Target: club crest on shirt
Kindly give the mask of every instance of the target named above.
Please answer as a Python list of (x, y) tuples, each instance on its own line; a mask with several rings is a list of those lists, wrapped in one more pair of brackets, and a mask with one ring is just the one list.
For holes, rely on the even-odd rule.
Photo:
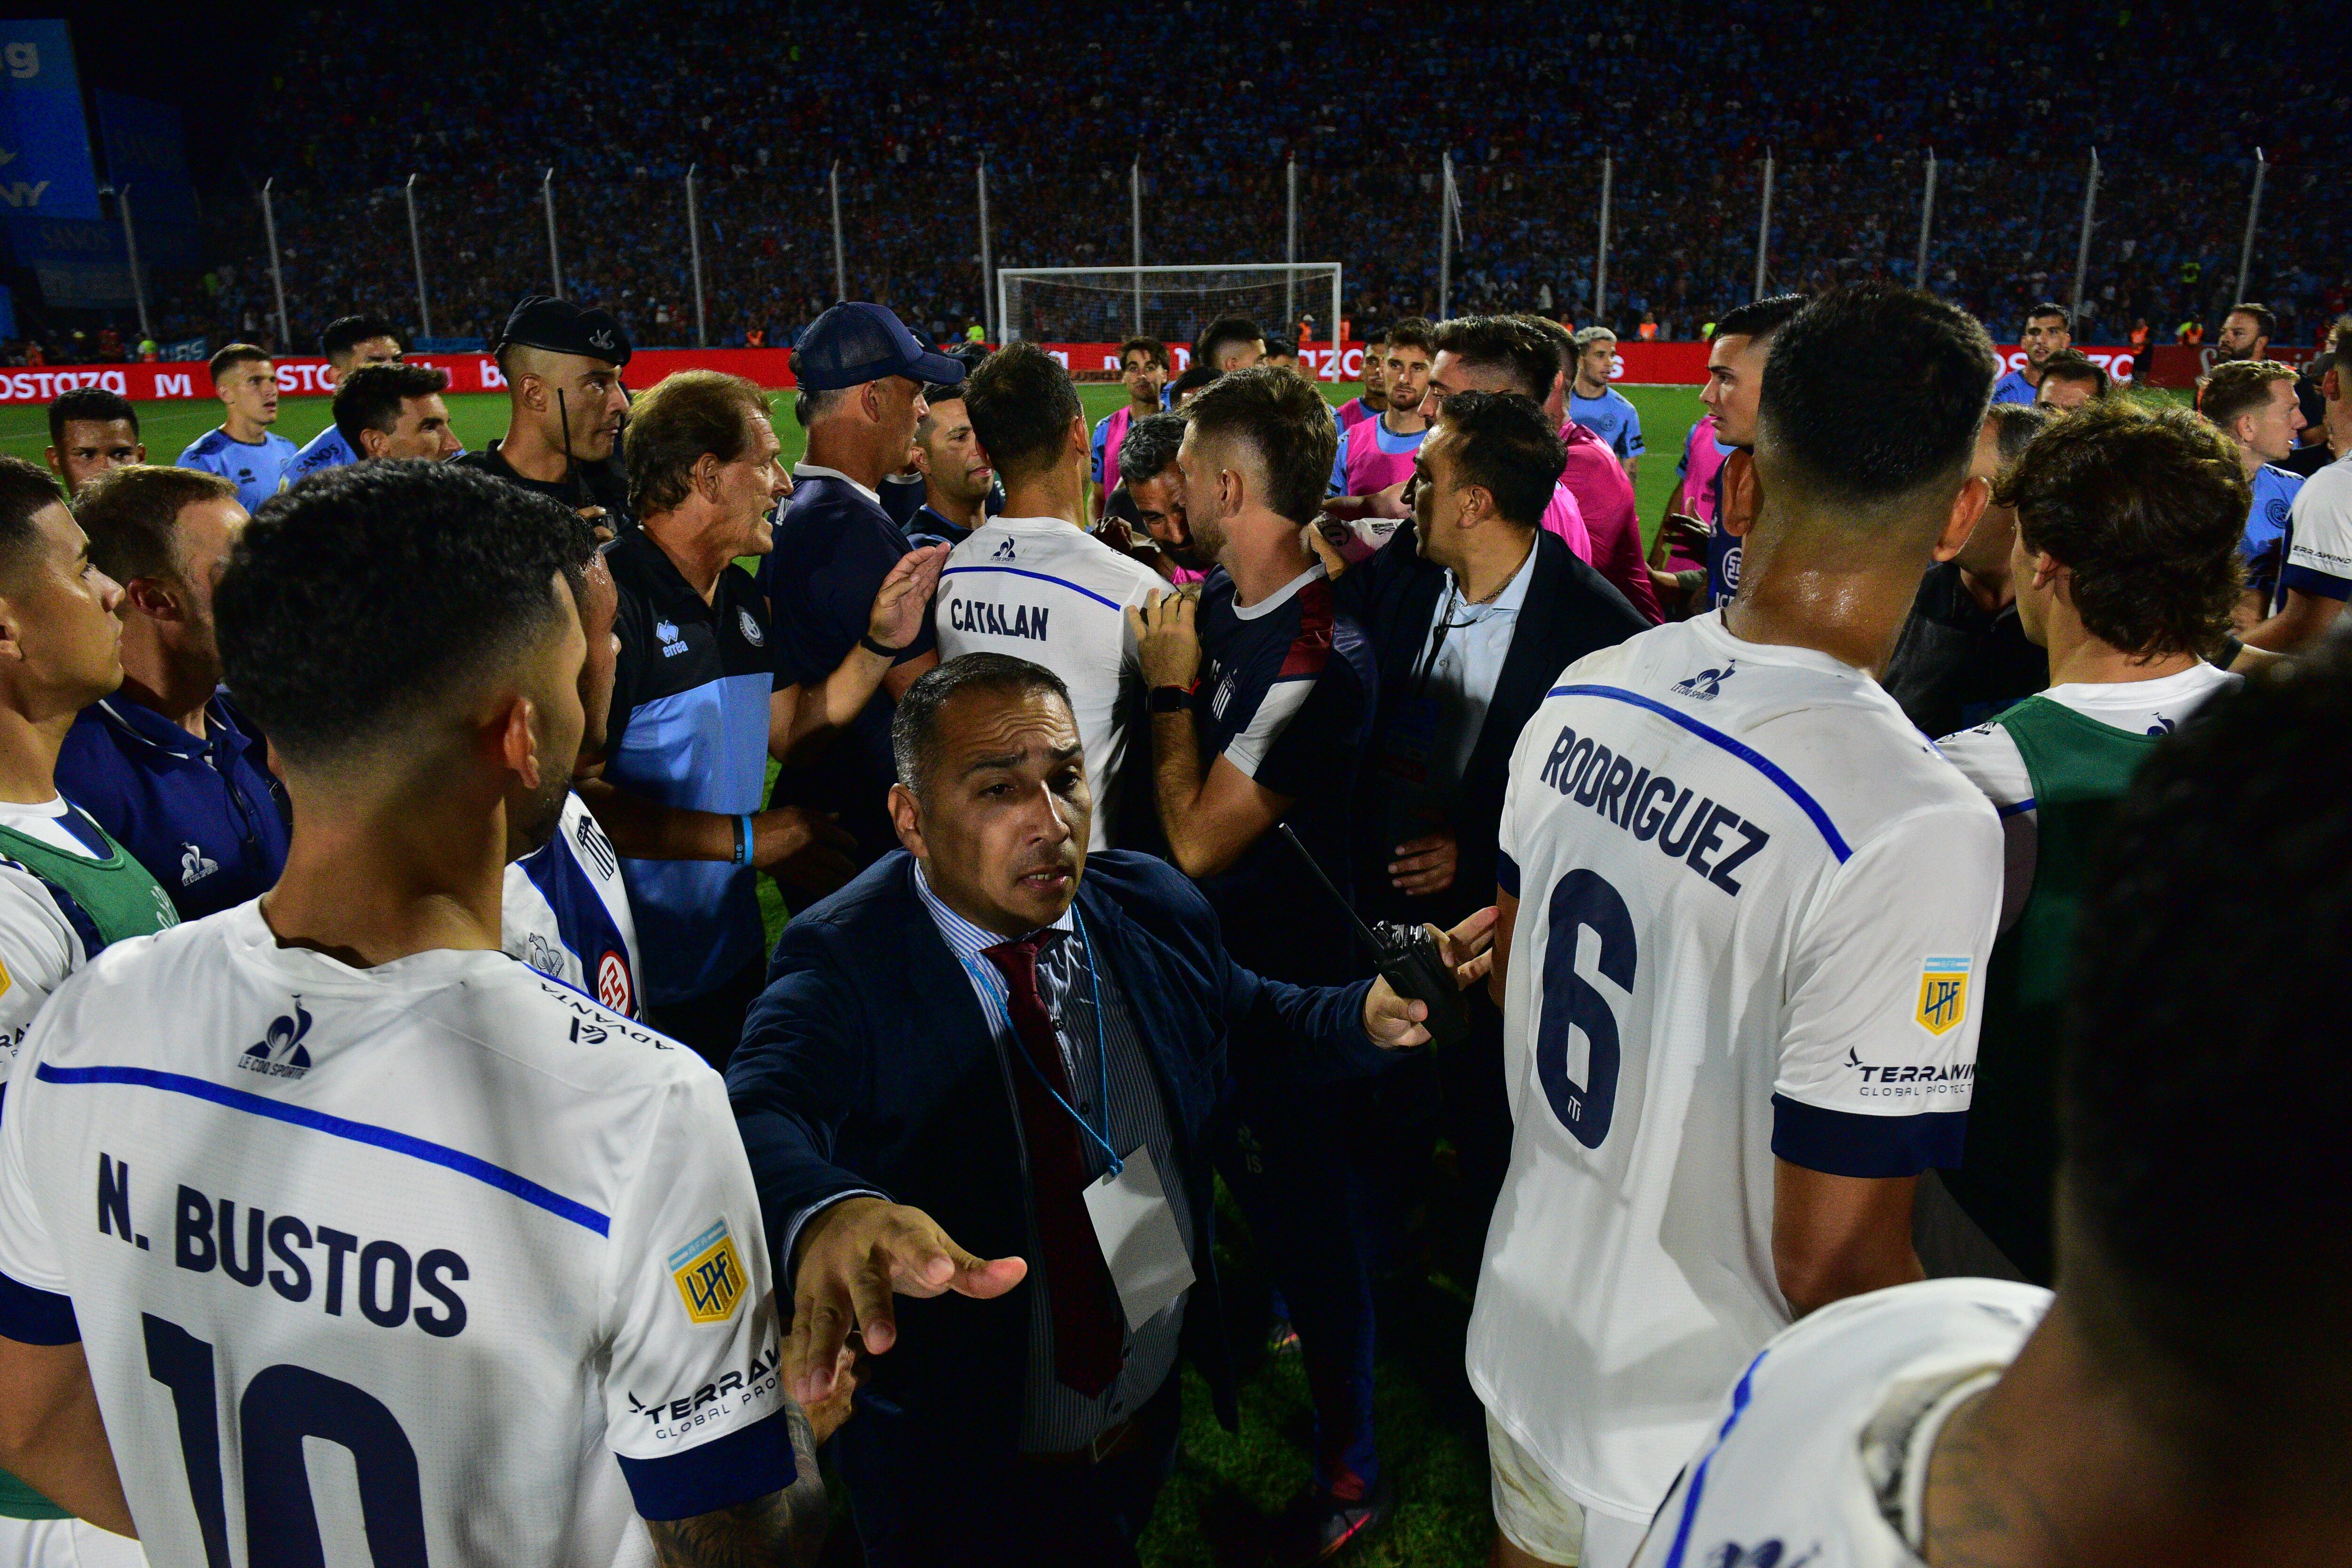
[(723, 1217), (669, 1256), (667, 1261), (690, 1321), (698, 1323), (717, 1323), (730, 1319), (747, 1285), (740, 1259)]
[(747, 610), (739, 608), (739, 627), (744, 638), (754, 647), (764, 647), (764, 637), (755, 619)]
[(1949, 1033), (1965, 1020), (1972, 958), (1964, 955), (1927, 957), (1924, 963), (1915, 1021), (1937, 1037)]
[(626, 958), (617, 949), (606, 949), (602, 955), (595, 969), (595, 985), (597, 999), (603, 1005), (625, 1016), (635, 1016), (633, 984)]

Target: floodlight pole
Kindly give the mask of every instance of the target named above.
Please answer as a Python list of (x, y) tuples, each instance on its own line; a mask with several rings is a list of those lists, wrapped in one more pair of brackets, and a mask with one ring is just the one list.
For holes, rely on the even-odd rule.
[(1295, 153), (1289, 157), (1286, 166), (1286, 214), (1285, 331), (1294, 339), (1297, 321), (1295, 294), (1299, 231), (1298, 203), (1298, 171)]
[(697, 342), (698, 347), (708, 347), (704, 275), (698, 232), (698, 212), (696, 185), (698, 164), (690, 164), (685, 179), (687, 219), (689, 232), (690, 258), (697, 315)]
[(1441, 188), (1441, 242), (1440, 272), (1436, 320), (1442, 321), (1447, 319), (1453, 263), (1453, 202), (1454, 186), (1452, 158), (1449, 151), (1443, 157)]
[(1142, 335), (1144, 328), (1144, 298), (1142, 274), (1142, 209), (1140, 196), (1139, 153), (1131, 163), (1130, 181), (1132, 260), (1136, 269), (1133, 291), (1133, 331), (1136, 335)]
[(152, 338), (148, 305), (139, 256), (131, 205), (130, 199), (131, 188), (127, 183), (117, 191), (118, 211), (124, 232), (128, 262), (142, 341)]
[(1611, 153), (1604, 151), (1599, 220), (1595, 279), (1593, 323), (1603, 324), (1606, 319), (1607, 285), (1613, 177), (1613, 159)]
[(1931, 145), (1927, 152), (1925, 171), (1916, 258), (1915, 265), (1914, 288), (1925, 290), (1927, 287), (1927, 272), (1937, 172), (1937, 163)]
[(833, 245), (836, 281), (836, 300), (846, 300), (845, 258), (840, 209), (840, 195), (838, 179), (838, 158), (832, 162), (829, 171)]
[(1767, 280), (1771, 211), (1774, 188), (1775, 163), (1773, 152), (1768, 147), (1763, 167), (1759, 237), (1757, 246), (1752, 300), (1761, 300), (1764, 296)]
[(994, 295), (994, 279), (992, 258), (988, 186), (984, 156), (976, 164), (976, 177), (982, 283), (982, 309), (983, 337), (1002, 342), (1004, 324), (1001, 309), (996, 313), (992, 331), (991, 314)]
[(2101, 170), (2099, 159), (2095, 146), (2091, 153), (2071, 302), (2071, 321), (2079, 331)]
[(414, 193), (417, 176), (413, 172), (405, 182), (404, 194), (412, 242), (412, 251), (416, 280), (416, 292), (419, 310), (419, 336), (429, 337), (432, 333), (422, 253), (421, 234)]
[(543, 175), (542, 192), (547, 234), (552, 289), (555, 298), (562, 300), (564, 296), (561, 272), (555, 201), (552, 185), (553, 170), (550, 165)]
[(2267, 169), (2267, 162), (2263, 149), (2257, 147), (2255, 171), (2250, 197), (2247, 221), (2243, 238), (2234, 301), (2244, 301), (2249, 295), (2251, 260), (2255, 241), (2263, 190)]
[(261, 195), (280, 333), (279, 342), (290, 345), (291, 338), (287, 313), (278, 245), (275, 225), (271, 189), (275, 176), (265, 182)]

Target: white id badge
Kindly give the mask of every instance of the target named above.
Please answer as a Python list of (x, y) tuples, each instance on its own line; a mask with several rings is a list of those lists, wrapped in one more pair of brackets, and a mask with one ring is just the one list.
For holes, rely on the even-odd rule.
[(1117, 1288), (1130, 1332), (1139, 1329), (1170, 1305), (1196, 1281), (1188, 1253), (1147, 1145), (1127, 1156), (1120, 1173), (1103, 1176), (1085, 1188), (1084, 1196), (1103, 1256)]

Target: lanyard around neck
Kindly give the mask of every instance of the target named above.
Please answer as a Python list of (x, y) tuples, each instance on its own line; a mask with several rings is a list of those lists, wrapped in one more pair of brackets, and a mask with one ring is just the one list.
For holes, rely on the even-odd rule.
[[(1108, 1073), (1105, 1017), (1097, 966), (1083, 916), (1073, 907), (1072, 914), (1083, 945), (1093, 994), (1095, 1039), (1097, 1059), (1097, 1096), (1102, 1107), (1102, 1131), (1098, 1132), (1091, 1122), (1045, 1079), (1025, 1048), (1013, 1053), (1037, 1082), (1077, 1123), (1081, 1130), (1104, 1151), (1112, 1177), (1122, 1173), (1124, 1163), (1109, 1141), (1111, 1083)], [(997, 971), (983, 972), (958, 953), (959, 961), (971, 976), (984, 984), (992, 980), (1006, 986), (1009, 1016), (1009, 979)], [(1059, 1033), (1058, 1019), (1051, 1020)]]

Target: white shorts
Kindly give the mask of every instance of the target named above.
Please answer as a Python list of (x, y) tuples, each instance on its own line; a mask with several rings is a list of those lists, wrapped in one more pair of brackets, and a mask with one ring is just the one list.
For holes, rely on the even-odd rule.
[(31, 1521), (0, 1517), (0, 1568), (146, 1568), (146, 1561), (138, 1542), (77, 1520)]
[(1628, 1568), (1647, 1532), (1648, 1521), (1625, 1521), (1584, 1507), (1559, 1489), (1542, 1468), (1488, 1412), (1486, 1421), (1489, 1444), (1492, 1508), (1500, 1532), (1517, 1549), (1541, 1562), (1567, 1568)]

